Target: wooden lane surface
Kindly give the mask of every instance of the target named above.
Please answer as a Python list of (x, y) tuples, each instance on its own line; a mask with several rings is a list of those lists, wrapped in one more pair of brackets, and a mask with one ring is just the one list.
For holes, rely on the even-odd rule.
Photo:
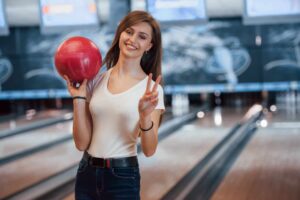
[(66, 137), (67, 135), (71, 135), (72, 127), (72, 122), (63, 122), (65, 123), (61, 123), (32, 131), (26, 132), (26, 134), (21, 134), (6, 138), (0, 140), (0, 159), (18, 152), (21, 152), (27, 149), (31, 148), (54, 141), (60, 138)]
[[(246, 147), (214, 194), (211, 200), (247, 200), (251, 199), (260, 200), (300, 200), (300, 128), (272, 128), (272, 122), (271, 127), (265, 128), (260, 128)], [(273, 121), (279, 121), (278, 119)]]
[(221, 130), (217, 129), (199, 128), (198, 126), (188, 125), (188, 126), (180, 130), (165, 140), (160, 144), (154, 157), (146, 158), (141, 154), (139, 158), (141, 165), (141, 172), (142, 176), (141, 183), (141, 198), (144, 200), (148, 200), (159, 199), (167, 192), (205, 156), (225, 135), (230, 129), (223, 129)]
[(0, 199), (6, 196), (14, 193), (24, 188), (40, 181), (65, 169), (73, 165), (79, 161), (83, 153), (77, 151), (73, 142), (71, 141), (64, 144), (59, 145), (46, 151), (40, 152), (16, 161), (1, 166), (0, 169)]

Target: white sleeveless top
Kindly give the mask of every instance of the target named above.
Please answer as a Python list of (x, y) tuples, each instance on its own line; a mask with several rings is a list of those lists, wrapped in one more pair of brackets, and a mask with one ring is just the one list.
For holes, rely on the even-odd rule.
[[(108, 89), (108, 82), (112, 69), (112, 68), (107, 71), (96, 76), (95, 78), (88, 82), (87, 93), (87, 100), (90, 102), (89, 107), (92, 118), (93, 125), (92, 130), (92, 138), (91, 143), (88, 149), (88, 153), (95, 157), (108, 158), (125, 157), (137, 155), (137, 147), (136, 147), (138, 136), (138, 122), (139, 118), (138, 107), (138, 102), (143, 95), (146, 89), (148, 76), (126, 91), (116, 94), (112, 94)], [(154, 109), (165, 109), (164, 102), (164, 96), (162, 87), (159, 84), (158, 89), (159, 95), (158, 106)], [(152, 86), (156, 82), (152, 81)]]

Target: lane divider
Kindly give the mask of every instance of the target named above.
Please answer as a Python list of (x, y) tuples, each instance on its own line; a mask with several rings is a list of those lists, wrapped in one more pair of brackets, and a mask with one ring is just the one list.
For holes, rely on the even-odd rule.
[(247, 112), (242, 120), (234, 126), (231, 130), (205, 157), (185, 176), (172, 188), (163, 196), (162, 200), (178, 200), (187, 199), (191, 200), (195, 199), (208, 200), (211, 196), (222, 180), (236, 159), (247, 143), (253, 135), (256, 129), (257, 124), (256, 123), (263, 115), (262, 111), (262, 107), (254, 106)]

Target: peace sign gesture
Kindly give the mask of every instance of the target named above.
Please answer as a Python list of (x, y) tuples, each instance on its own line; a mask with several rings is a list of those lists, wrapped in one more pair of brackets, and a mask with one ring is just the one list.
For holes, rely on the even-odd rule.
[(152, 73), (150, 73), (148, 77), (147, 85), (146, 90), (144, 94), (139, 101), (139, 103), (138, 108), (140, 117), (143, 118), (149, 117), (150, 115), (154, 110), (158, 103), (158, 90), (157, 92), (158, 85), (161, 80), (161, 75), (158, 76), (152, 89), (151, 90)]

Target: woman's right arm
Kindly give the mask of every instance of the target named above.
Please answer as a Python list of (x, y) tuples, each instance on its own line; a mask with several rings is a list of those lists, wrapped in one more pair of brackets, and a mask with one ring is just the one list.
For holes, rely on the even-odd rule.
[[(77, 149), (81, 151), (87, 150), (90, 144), (92, 136), (92, 121), (89, 109), (89, 103), (87, 103), (85, 99), (78, 98), (74, 98), (73, 101), (73, 136), (75, 144)], [(87, 85), (87, 80), (83, 81), (79, 88), (74, 87), (66, 75), (65, 77), (64, 77), (67, 82), (68, 91), (72, 97), (78, 96), (82, 97), (86, 97), (87, 95), (86, 89)]]
[(92, 135), (92, 125), (91, 118), (89, 110), (89, 105), (85, 100), (81, 99), (74, 99), (73, 102), (73, 136), (76, 147), (78, 150), (83, 151), (87, 150), (90, 144)]

